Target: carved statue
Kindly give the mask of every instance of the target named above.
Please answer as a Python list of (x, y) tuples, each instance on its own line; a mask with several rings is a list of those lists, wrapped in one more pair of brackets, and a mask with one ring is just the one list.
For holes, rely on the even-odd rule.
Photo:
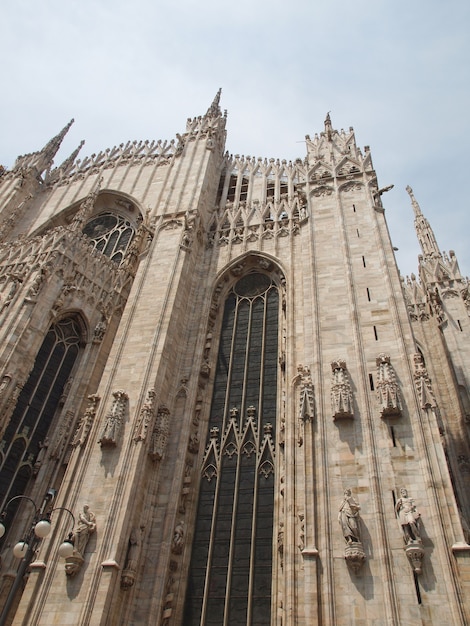
[(174, 554), (181, 554), (183, 549), (184, 541), (184, 522), (180, 521), (176, 526), (174, 532), (171, 549)]
[(359, 527), (359, 513), (360, 507), (356, 500), (352, 497), (350, 488), (344, 491), (344, 496), (339, 509), (338, 520), (342, 530), (346, 543), (348, 544), (361, 541)]
[(101, 342), (104, 337), (107, 327), (107, 321), (105, 317), (103, 317), (97, 324), (95, 327), (93, 337), (93, 342), (97, 343)]
[(421, 516), (416, 507), (414, 500), (408, 496), (407, 490), (401, 487), (400, 492), (401, 497), (397, 500), (395, 508), (396, 513), (403, 531), (406, 544), (413, 542), (417, 542), (421, 543), (421, 538), (419, 528), (420, 518)]
[(90, 537), (96, 530), (96, 518), (94, 514), (90, 509), (88, 505), (84, 505), (83, 511), (79, 515), (79, 519), (74, 539), (74, 548), (83, 558), (85, 549)]
[(129, 588), (134, 585), (142, 544), (142, 536), (144, 528), (142, 525), (140, 529), (132, 528), (129, 539), (128, 549), (124, 568), (121, 579), (121, 587), (125, 589)]

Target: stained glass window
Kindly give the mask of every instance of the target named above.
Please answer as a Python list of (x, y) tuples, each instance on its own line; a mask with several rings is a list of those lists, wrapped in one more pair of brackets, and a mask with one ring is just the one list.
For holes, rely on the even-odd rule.
[(210, 418), (209, 433), (203, 464), (199, 501), (183, 623), (187, 626), (263, 626), (271, 624), (271, 593), (273, 538), (274, 470), (277, 386), (279, 297), (277, 288), (268, 276), (254, 271), (238, 281), (226, 299), (223, 318)]
[(122, 260), (125, 253), (133, 237), (134, 230), (130, 222), (121, 216), (110, 212), (105, 212), (92, 219), (84, 228), (83, 233), (91, 239), (95, 248), (119, 264)]

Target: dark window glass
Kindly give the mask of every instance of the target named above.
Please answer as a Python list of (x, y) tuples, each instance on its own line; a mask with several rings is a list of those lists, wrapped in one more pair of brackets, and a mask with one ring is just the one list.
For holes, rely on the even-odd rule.
[(226, 299), (220, 339), (211, 410), (209, 429), (218, 428), (218, 441), (215, 447), (209, 435), (203, 466), (198, 508), (183, 623), (187, 626), (220, 626), (225, 623), (231, 626), (266, 626), (271, 623), (271, 595), (274, 489), (274, 440), (276, 419), (279, 299), (277, 289), (268, 276), (258, 273), (252, 273), (240, 279)]
[(65, 385), (70, 375), (78, 354), (81, 334), (78, 323), (73, 319), (63, 319), (52, 326), (46, 336), (38, 353), (31, 373), (22, 390), (1, 444), (2, 452), (0, 467), (0, 501), (3, 507), (8, 499), (24, 492), (33, 468), (35, 458), (39, 450), (39, 443), (45, 440)]

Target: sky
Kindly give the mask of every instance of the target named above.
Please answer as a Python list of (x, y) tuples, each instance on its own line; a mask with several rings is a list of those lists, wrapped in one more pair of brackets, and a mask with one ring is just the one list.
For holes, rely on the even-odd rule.
[(463, 275), (470, 275), (470, 261), (466, 150), (470, 127), (470, 2), (466, 0), (347, 0), (240, 0), (231, 3), (220, 0), (66, 0), (16, 0), (2, 5), (0, 25), (0, 48), (2, 87), (0, 102), (0, 163), (10, 168), (18, 155), (41, 149), (71, 118), (76, 119), (55, 161), (59, 164), (85, 139), (80, 158), (130, 140), (172, 139), (184, 130), (187, 118), (205, 113), (218, 89), (222, 89), (221, 107), (228, 110), (226, 149), (232, 154), (292, 160), (305, 157), (305, 135), (321, 132), (328, 111), (335, 129), (354, 127), (358, 146), (370, 145), (380, 187), (393, 184), (394, 188), (382, 197), (398, 264), (403, 276), (417, 271), (418, 243), (414, 232), (412, 207), (405, 186), (410, 185), (443, 250), (455, 250)]

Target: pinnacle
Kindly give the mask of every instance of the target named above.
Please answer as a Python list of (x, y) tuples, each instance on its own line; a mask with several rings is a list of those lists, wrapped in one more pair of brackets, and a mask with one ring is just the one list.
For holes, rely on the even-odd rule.
[(212, 103), (208, 109), (206, 115), (209, 116), (215, 117), (221, 114), (220, 108), (219, 104), (220, 104), (221, 89), (220, 87)]
[(56, 153), (57, 153), (64, 138), (74, 121), (73, 117), (70, 121), (56, 136), (51, 139), (43, 149), (42, 152), (44, 156), (47, 161), (52, 161)]

